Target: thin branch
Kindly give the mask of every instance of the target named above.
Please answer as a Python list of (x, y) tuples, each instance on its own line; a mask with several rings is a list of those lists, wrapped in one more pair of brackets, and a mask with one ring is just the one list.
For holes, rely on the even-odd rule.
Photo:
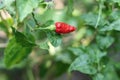
[(34, 12), (32, 12), (32, 15), (35, 22), (37, 26), (40, 26), (37, 20), (36, 20)]
[(34, 31), (34, 29), (28, 24), (27, 23), (28, 28), (32, 31)]
[[(15, 16), (18, 23), (18, 19), (20, 19), (18, 17), (19, 15), (17, 7), (17, 1), (15, 0), (15, 8), (16, 16)], [(16, 25), (17, 27), (17, 24)]]
[(95, 27), (96, 29), (98, 27), (101, 17), (102, 11), (103, 1), (101, 1), (99, 5), (99, 11), (97, 21)]

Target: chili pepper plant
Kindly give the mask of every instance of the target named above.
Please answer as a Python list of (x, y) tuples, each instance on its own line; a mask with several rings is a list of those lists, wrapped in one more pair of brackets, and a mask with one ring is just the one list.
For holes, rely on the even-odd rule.
[[(120, 0), (0, 0), (0, 58), (0, 80), (120, 80)], [(4, 41), (1, 37), (4, 32)], [(4, 47), (1, 47), (3, 43), (6, 44)]]

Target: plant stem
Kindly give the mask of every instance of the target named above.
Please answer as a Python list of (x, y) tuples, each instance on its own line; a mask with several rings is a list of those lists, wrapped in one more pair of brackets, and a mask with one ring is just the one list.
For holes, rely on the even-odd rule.
[(19, 17), (17, 6), (17, 1), (15, 0), (15, 7), (16, 17), (15, 15), (16, 19), (16, 25), (15, 28), (17, 26), (18, 20), (18, 15)]
[(32, 68), (28, 68), (27, 71), (28, 79), (31, 80), (35, 80), (32, 70)]
[(46, 27), (41, 28), (43, 27), (36, 28), (38, 27), (34, 28), (34, 32), (36, 30), (55, 30), (55, 26), (53, 25)]
[(39, 25), (39, 24), (36, 19), (35, 16), (34, 12), (32, 12), (32, 15), (35, 22), (38, 27)]
[(98, 26), (101, 18), (102, 10), (103, 2), (104, 1), (100, 0), (99, 9), (99, 11), (97, 21), (95, 27), (96, 29)]

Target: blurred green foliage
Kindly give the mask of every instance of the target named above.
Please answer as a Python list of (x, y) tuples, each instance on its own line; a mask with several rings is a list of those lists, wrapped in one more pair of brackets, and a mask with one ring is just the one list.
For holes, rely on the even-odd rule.
[[(66, 74), (67, 80), (72, 80), (70, 73), (73, 71), (78, 71), (84, 74), (87, 74), (90, 80), (120, 80), (120, 37), (119, 39), (120, 33), (120, 0), (60, 0), (58, 1), (54, 0), (50, 1), (40, 0), (1, 0), (0, 2), (0, 31), (4, 31), (7, 35), (8, 44), (4, 49), (0, 47), (0, 50), (4, 50), (4, 53), (0, 52), (0, 80), (55, 80), (62, 75)], [(58, 21), (65, 22), (76, 27), (77, 29), (76, 31), (68, 34), (58, 34), (54, 31), (48, 30), (50, 29), (45, 29), (41, 30), (40, 28), (45, 28), (52, 25)], [(60, 2), (64, 5), (62, 8), (60, 4), (61, 9), (56, 9), (56, 2)], [(7, 11), (8, 15), (1, 12), (2, 10)], [(6, 16), (3, 18), (3, 14)], [(12, 22), (8, 19), (13, 20)], [(10, 22), (6, 23), (8, 21)]]

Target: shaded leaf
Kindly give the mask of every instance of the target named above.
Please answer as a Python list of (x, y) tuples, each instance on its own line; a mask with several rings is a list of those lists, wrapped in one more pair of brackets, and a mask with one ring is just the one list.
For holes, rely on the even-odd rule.
[(98, 47), (98, 45), (93, 45), (86, 47), (85, 51), (86, 50), (85, 52), (88, 54), (89, 54), (90, 57), (93, 62), (99, 64), (99, 63), (102, 58), (102, 57), (106, 56), (107, 52), (106, 54), (106, 51), (101, 51)]
[(46, 8), (47, 4), (43, 1), (45, 0), (41, 0), (39, 4), (40, 7), (45, 8)]
[(110, 13), (110, 18), (114, 20), (116, 20), (120, 18), (120, 10), (113, 10), (111, 14)]
[(56, 47), (60, 45), (62, 41), (61, 35), (56, 33), (52, 31), (46, 31), (47, 37), (53, 46)]
[(97, 36), (96, 39), (98, 45), (101, 49), (105, 49), (109, 47), (110, 47), (110, 45), (114, 42), (114, 38), (110, 36)]
[(92, 46), (86, 47), (85, 49), (81, 49), (83, 50), (82, 53), (84, 52), (84, 54), (78, 55), (80, 56), (76, 58), (71, 65), (69, 69), (69, 71), (71, 71), (76, 70), (86, 74), (96, 74), (97, 70), (98, 72), (98, 67), (103, 67), (101, 66), (97, 66), (98, 63), (99, 65), (101, 58), (102, 60), (102, 56), (103, 58), (106, 54), (106, 52), (104, 52), (100, 51), (98, 47), (94, 45), (90, 45)]
[(64, 54), (57, 54), (55, 59), (56, 61), (60, 61), (64, 63), (71, 64), (73, 56), (71, 58), (71, 54), (66, 52), (61, 52)]
[(109, 31), (113, 30), (120, 31), (120, 19), (117, 20), (113, 22), (109, 25), (102, 28), (100, 31)]
[(94, 63), (89, 60), (91, 60), (87, 54), (84, 54), (75, 59), (73, 63), (71, 65), (69, 69), (69, 71), (71, 71), (75, 70), (79, 71), (83, 73), (90, 74), (96, 74), (97, 70), (93, 65), (92, 63)]
[(73, 11), (73, 4), (74, 4), (73, 0), (67, 0), (68, 2), (67, 15), (71, 16)]
[(2, 30), (7, 33), (7, 36), (9, 34), (9, 30), (8, 29), (4, 24), (3, 22), (0, 22), (0, 30)]
[(72, 52), (74, 55), (78, 56), (84, 54), (84, 48), (82, 48), (76, 47), (78, 48), (74, 47), (69, 47), (68, 50)]
[(24, 47), (17, 43), (15, 37), (13, 37), (9, 42), (5, 50), (4, 61), (7, 67), (10, 67), (14, 65), (14, 64), (18, 64), (26, 58), (27, 58), (32, 49), (32, 47)]
[[(33, 42), (33, 43), (35, 43), (35, 38), (33, 34), (35, 33), (31, 31), (32, 25), (34, 25), (33, 22), (31, 22), (32, 25), (31, 25), (29, 23), (24, 26), (24, 33), (27, 38), (29, 41)], [(28, 25), (29, 24), (29, 25)], [(31, 27), (31, 28), (30, 27)]]
[(55, 22), (53, 20), (49, 20), (47, 21), (42, 25), (39, 27), (47, 27), (53, 24)]
[(112, 2), (116, 3), (120, 3), (120, 0), (109, 0)]
[(46, 41), (42, 42), (39, 44), (39, 46), (42, 50), (43, 49), (47, 49), (48, 50), (49, 49), (48, 42)]
[[(117, 75), (115, 70), (113, 66), (109, 65), (105, 65), (107, 66), (104, 68), (102, 72), (98, 73), (95, 75), (94, 74), (93, 80), (111, 80), (116, 79), (114, 80), (119, 80), (119, 77)], [(111, 77), (111, 75), (112, 75), (112, 76)]]
[[(86, 25), (89, 25), (95, 27), (98, 17), (98, 15), (97, 14), (89, 13), (87, 14), (83, 14), (81, 17), (85, 22)], [(98, 26), (102, 26), (106, 24), (107, 23), (103, 18), (101, 15), (100, 21), (98, 25)]]
[[(58, 77), (65, 73), (67, 71), (69, 64), (64, 63), (59, 61), (58, 60), (55, 64), (55, 69), (53, 70), (53, 74), (54, 73), (56, 77)], [(59, 69), (59, 70), (58, 71), (58, 69)]]
[(17, 42), (18, 43), (24, 47), (32, 47), (36, 45), (36, 44), (26, 37), (23, 33), (19, 32), (13, 28), (12, 29), (15, 36), (15, 38)]
[(104, 80), (104, 75), (100, 73), (97, 73), (93, 79), (94, 80)]

